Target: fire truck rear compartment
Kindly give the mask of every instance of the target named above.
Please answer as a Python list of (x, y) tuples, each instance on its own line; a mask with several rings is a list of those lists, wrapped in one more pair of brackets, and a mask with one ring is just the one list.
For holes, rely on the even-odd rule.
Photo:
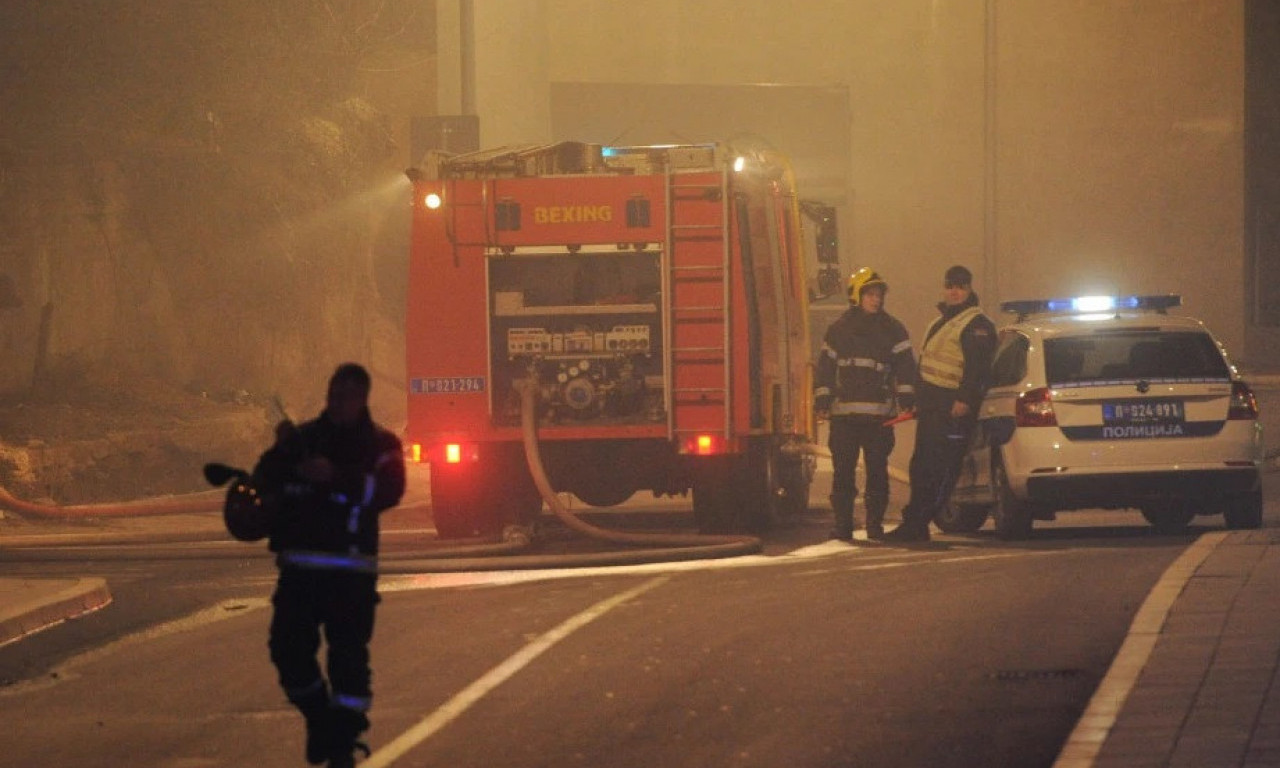
[(445, 538), (499, 530), (507, 522), (525, 522), (540, 512), (517, 436), (530, 431), (523, 422), (531, 419), (552, 491), (571, 492), (590, 505), (611, 506), (639, 491), (693, 495), (694, 516), (702, 530), (764, 529), (774, 517), (804, 510), (811, 471), (812, 430), (804, 279), (794, 181), (784, 159), (764, 148), (709, 144), (671, 147), (564, 146), (499, 149), (457, 157), (433, 156), (414, 174), (416, 201), (434, 193), (438, 207), (415, 203), (408, 355), (411, 383), (410, 432), (433, 444), (448, 440), (480, 448), (457, 466), (432, 466), (433, 505), (459, 512)]
[(543, 424), (608, 425), (659, 423), (666, 418), (663, 402), (664, 377), (662, 344), (660, 255), (657, 251), (601, 250), (571, 252), (565, 249), (558, 251), (489, 258), (490, 332), (490, 363), (493, 376), (492, 409), (495, 426), (517, 426), (520, 422), (520, 395), (516, 383), (532, 377), (541, 385), (545, 410), (540, 416)]

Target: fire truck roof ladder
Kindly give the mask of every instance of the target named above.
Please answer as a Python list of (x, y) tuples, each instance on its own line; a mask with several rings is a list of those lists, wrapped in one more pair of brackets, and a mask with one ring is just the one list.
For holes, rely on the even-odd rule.
[(672, 440), (699, 434), (719, 434), (728, 439), (730, 431), (729, 385), (730, 379), (730, 315), (729, 222), (726, 168), (720, 169), (713, 178), (712, 173), (667, 173), (667, 257), (665, 301), (669, 302), (665, 344), (670, 384), (666, 390), (669, 431)]

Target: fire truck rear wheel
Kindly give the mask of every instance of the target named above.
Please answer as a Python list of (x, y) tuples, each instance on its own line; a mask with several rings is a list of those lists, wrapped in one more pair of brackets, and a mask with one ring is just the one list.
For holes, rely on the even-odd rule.
[(771, 441), (758, 439), (749, 444), (747, 453), (737, 459), (738, 481), (733, 484), (741, 495), (740, 506), (745, 518), (743, 522), (747, 532), (758, 533), (769, 530), (781, 523), (786, 514), (785, 505), (786, 490), (782, 482), (777, 452)]
[(432, 520), (438, 535), (442, 539), (470, 538), (484, 535), (487, 527), (478, 517), (478, 494), (473, 493), (465, 477), (459, 474), (433, 470), (431, 479)]
[(805, 456), (787, 456), (773, 440), (759, 439), (751, 445), (748, 452), (740, 461), (741, 478), (735, 485), (742, 495), (740, 504), (745, 513), (744, 527), (750, 532), (758, 533), (792, 522), (808, 510), (809, 492), (813, 473), (812, 458)]
[(693, 469), (692, 498), (694, 517), (700, 532), (708, 534), (734, 533), (737, 498), (732, 482), (734, 478), (732, 456), (717, 456), (700, 459)]
[(784, 493), (783, 506), (784, 515), (799, 516), (808, 512), (810, 490), (816, 462), (812, 456), (806, 455), (795, 457), (781, 456), (779, 460), (779, 472)]
[(528, 525), (534, 522), (542, 509), (542, 500), (527, 471), (518, 461), (524, 461), (522, 456), (495, 455), (487, 472), (475, 472), (475, 466), (459, 471), (450, 471), (446, 468), (431, 474), (431, 492), (433, 521), (440, 539), (451, 539), (496, 536), (509, 524)]

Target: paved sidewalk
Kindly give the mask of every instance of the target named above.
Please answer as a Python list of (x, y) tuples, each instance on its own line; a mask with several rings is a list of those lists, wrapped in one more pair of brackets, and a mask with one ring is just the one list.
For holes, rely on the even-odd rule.
[(109, 604), (112, 598), (104, 578), (0, 578), (0, 646), (20, 640), (30, 634), (101, 608)]
[[(161, 538), (168, 540), (205, 540), (225, 535), (219, 513), (208, 513), (106, 518), (74, 517), (40, 519), (23, 517), (7, 510), (0, 512), (0, 551), (7, 547), (39, 546), (46, 543), (62, 545), (143, 543)], [(103, 578), (22, 576), (0, 578), (0, 645), (18, 641), (41, 630), (78, 617), (108, 605), (112, 599), (108, 584)]]
[(1280, 768), (1280, 545), (1280, 529), (1206, 533), (1170, 567), (1137, 614), (1129, 635), (1055, 764), (1055, 768), (1144, 768), (1157, 766), (1172, 768)]
[[(65, 516), (25, 517), (0, 508), (0, 549), (48, 545), (69, 546), (85, 545), (96, 546), (213, 541), (232, 541), (225, 528), (220, 511), (157, 515), (127, 515), (98, 517), (87, 513)], [(108, 605), (112, 599), (107, 582), (100, 578), (49, 578), (28, 576), (24, 577), (0, 577), (0, 646), (16, 641), (42, 630)], [(430, 514), (425, 505), (424, 481), (419, 479), (402, 505), (384, 514), (381, 519), (383, 533), (415, 534), (430, 528)], [(265, 555), (265, 544), (256, 544), (257, 548)]]

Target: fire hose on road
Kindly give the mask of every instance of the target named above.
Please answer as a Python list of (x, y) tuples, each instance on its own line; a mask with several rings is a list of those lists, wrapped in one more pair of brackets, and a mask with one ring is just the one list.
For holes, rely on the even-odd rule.
[[(650, 533), (611, 530), (588, 523), (568, 510), (548, 480), (541, 459), (537, 434), (537, 385), (532, 382), (522, 388), (522, 434), (529, 471), (548, 509), (568, 528), (591, 539), (624, 545), (625, 549), (603, 552), (539, 555), (527, 554), (536, 543), (532, 531), (514, 526), (505, 530), (501, 541), (464, 540), (411, 551), (383, 552), (379, 571), (387, 573), (450, 572), (492, 569), (498, 556), (504, 569), (616, 565), (731, 557), (759, 553), (764, 543), (756, 536)], [(18, 499), (0, 486), (0, 505), (20, 514), (49, 520), (136, 517), (216, 512), (224, 510), (223, 496), (211, 497), (206, 492), (185, 498), (68, 506), (28, 502)], [(211, 540), (207, 532), (172, 532), (153, 538), (156, 544)]]
[[(755, 536), (647, 533), (611, 530), (588, 523), (567, 509), (550, 483), (542, 463), (537, 434), (537, 408), (538, 386), (532, 379), (521, 386), (521, 416), (522, 436), (528, 469), (545, 504), (566, 527), (591, 539), (644, 548), (587, 553), (544, 555), (513, 554), (500, 560), (502, 568), (515, 569), (617, 565), (732, 557), (759, 553), (764, 543)], [(443, 549), (418, 555), (397, 555), (380, 563), (380, 573), (396, 573), (474, 570), (493, 567), (493, 559), (455, 559), (464, 553), (456, 549)], [(508, 531), (509, 546), (522, 549), (533, 545), (532, 536), (519, 532)], [(423, 560), (414, 564), (413, 559)]]
[(86, 518), (91, 517), (134, 517), (216, 512), (222, 508), (222, 495), (213, 496), (211, 492), (194, 493), (189, 497), (177, 497), (139, 501), (75, 505), (42, 504), (21, 500), (11, 494), (7, 489), (0, 487), (0, 506), (22, 515), (48, 519)]

